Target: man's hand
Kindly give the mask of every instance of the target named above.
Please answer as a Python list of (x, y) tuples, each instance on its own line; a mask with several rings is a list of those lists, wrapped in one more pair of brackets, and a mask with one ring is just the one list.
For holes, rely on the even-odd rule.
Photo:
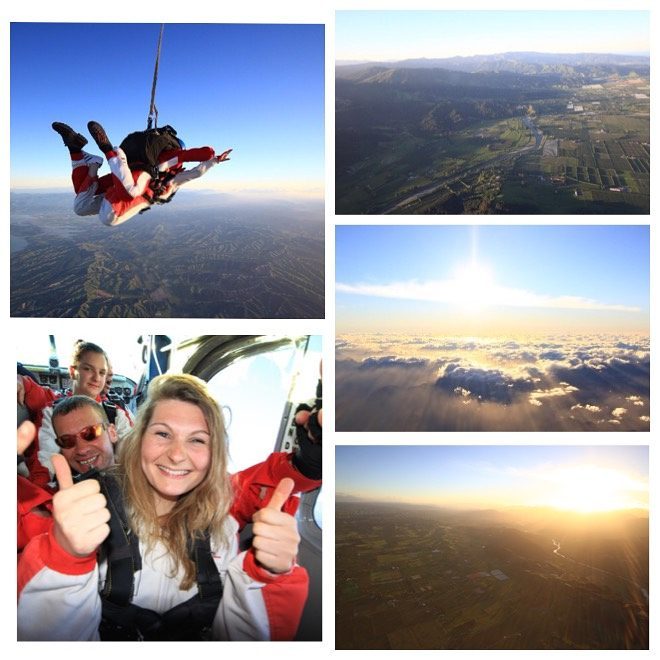
[(74, 484), (70, 467), (64, 456), (57, 454), (52, 456), (52, 462), (60, 490), (53, 497), (54, 536), (60, 547), (73, 556), (84, 557), (95, 551), (110, 533), (110, 529), (107, 523), (110, 519), (110, 513), (106, 506), (106, 499), (100, 491), (99, 481), (91, 479)]
[(26, 420), (17, 428), (17, 454), (22, 455), (27, 448), (33, 441), (36, 436), (36, 427), (30, 420)]
[(228, 149), (219, 155), (215, 156), (215, 159), (217, 163), (225, 162), (226, 161), (230, 160), (229, 155), (233, 150), (234, 149)]
[(279, 482), (268, 504), (253, 515), (253, 547), (255, 551), (255, 558), (261, 566), (272, 573), (284, 573), (290, 570), (294, 564), (298, 549), (300, 539), (294, 517), (280, 510), (291, 494), (294, 486), (293, 479), (285, 478)]

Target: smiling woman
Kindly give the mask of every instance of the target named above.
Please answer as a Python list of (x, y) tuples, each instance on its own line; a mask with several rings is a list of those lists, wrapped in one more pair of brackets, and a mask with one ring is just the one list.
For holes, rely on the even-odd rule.
[(153, 490), (156, 503), (156, 511), (159, 516), (169, 513), (175, 505), (180, 496), (195, 488), (205, 477), (211, 461), (210, 442), (211, 438), (205, 418), (200, 408), (190, 402), (174, 400), (166, 400), (158, 403), (154, 410), (152, 419), (143, 437), (141, 452), (141, 468), (149, 484)]

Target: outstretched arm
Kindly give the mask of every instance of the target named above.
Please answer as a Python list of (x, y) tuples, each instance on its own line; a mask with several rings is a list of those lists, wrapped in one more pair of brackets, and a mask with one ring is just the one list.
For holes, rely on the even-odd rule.
[(177, 174), (171, 182), (176, 186), (180, 186), (204, 175), (206, 172), (217, 164), (229, 160), (229, 154), (233, 149), (229, 149), (221, 154), (204, 161), (194, 168), (182, 171)]
[(215, 152), (213, 148), (206, 146), (205, 147), (189, 149), (175, 149), (167, 150), (161, 153), (158, 160), (159, 162), (158, 168), (160, 172), (164, 172), (184, 163), (191, 162), (204, 162), (215, 158)]

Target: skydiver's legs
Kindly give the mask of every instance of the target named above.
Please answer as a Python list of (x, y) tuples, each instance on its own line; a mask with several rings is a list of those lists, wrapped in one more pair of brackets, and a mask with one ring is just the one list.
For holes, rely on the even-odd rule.
[(78, 194), (85, 191), (94, 183), (98, 180), (98, 170), (103, 162), (103, 158), (88, 153), (84, 151), (72, 154), (72, 180), (75, 194)]
[(53, 122), (52, 127), (62, 138), (64, 144), (69, 150), (72, 153), (81, 151), (88, 141), (82, 134), (76, 132), (69, 126), (61, 122)]
[(78, 215), (83, 216), (96, 215), (99, 211), (103, 199), (98, 189), (98, 170), (104, 159), (82, 150), (87, 143), (87, 139), (69, 126), (60, 122), (53, 122), (52, 127), (62, 138), (64, 144), (70, 152), (72, 169), (72, 183), (76, 196), (74, 200), (73, 210)]
[(116, 149), (105, 154), (113, 177), (114, 185), (118, 198), (128, 202), (143, 195), (147, 189), (152, 178), (148, 172), (141, 170), (132, 170), (129, 168), (126, 156), (124, 152), (121, 148), (117, 147)]
[(103, 196), (98, 194), (98, 184), (96, 180), (85, 190), (77, 194), (74, 200), (73, 211), (80, 216), (89, 216), (98, 214), (100, 210), (103, 199)]
[(99, 189), (99, 183), (98, 170), (103, 160), (99, 157), (80, 150), (79, 153), (72, 153), (72, 182), (76, 195), (73, 208), (76, 214), (82, 216), (96, 215), (99, 211), (103, 197), (102, 193)]
[(142, 211), (150, 207), (150, 203), (143, 197), (139, 197), (128, 201), (121, 201), (110, 202), (107, 195), (103, 200), (100, 206), (99, 215), (101, 222), (108, 226), (117, 226), (122, 224)]
[(133, 199), (141, 196), (147, 188), (152, 177), (145, 171), (130, 169), (124, 151), (118, 147), (113, 147), (104, 129), (98, 122), (90, 121), (88, 125), (88, 130), (107, 159), (110, 169), (113, 175), (117, 199), (129, 202)]

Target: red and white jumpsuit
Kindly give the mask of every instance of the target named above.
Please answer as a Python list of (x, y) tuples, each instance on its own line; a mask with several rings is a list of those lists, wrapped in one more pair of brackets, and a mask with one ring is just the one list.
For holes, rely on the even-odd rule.
[[(211, 550), (223, 584), (223, 595), (212, 626), (213, 638), (219, 640), (289, 640), (295, 637), (308, 591), (308, 575), (303, 567), (296, 565), (287, 573), (275, 575), (261, 568), (256, 561), (253, 549), (240, 552), (237, 533), (252, 519), (252, 515), (268, 503), (277, 484), (285, 477), (293, 478), (296, 492), (304, 492), (319, 487), (321, 482), (305, 478), (292, 464), (288, 453), (273, 453), (267, 460), (232, 477), (234, 497), (222, 538), (211, 540)], [(86, 557), (74, 557), (63, 550), (57, 543), (50, 527), (31, 537), (20, 558), (18, 569), (18, 639), (22, 641), (98, 640), (102, 606), (100, 592), (105, 581), (107, 566), (106, 560), (95, 552)], [(197, 592), (197, 585), (184, 592), (179, 587), (181, 575), (174, 576), (164, 547), (146, 548), (141, 542), (142, 569), (136, 573), (133, 603), (162, 613), (187, 600)], [(283, 511), (293, 515), (300, 499), (294, 495), (284, 505)]]
[[(153, 193), (149, 186), (152, 178), (147, 171), (130, 169), (125, 154), (121, 148), (117, 147), (106, 154), (111, 173), (101, 177), (97, 176), (99, 163), (91, 160), (91, 154), (82, 151), (72, 155), (72, 180), (76, 197), (74, 201), (74, 212), (79, 216), (99, 215), (101, 221), (107, 226), (117, 226), (150, 206), (150, 202), (153, 198)], [(165, 191), (158, 198), (168, 198), (182, 185), (204, 174), (217, 163), (214, 150), (210, 146), (191, 149), (177, 149), (164, 151), (159, 158), (159, 172), (171, 171), (176, 173)], [(185, 162), (200, 162), (198, 166), (190, 170), (182, 170)]]

